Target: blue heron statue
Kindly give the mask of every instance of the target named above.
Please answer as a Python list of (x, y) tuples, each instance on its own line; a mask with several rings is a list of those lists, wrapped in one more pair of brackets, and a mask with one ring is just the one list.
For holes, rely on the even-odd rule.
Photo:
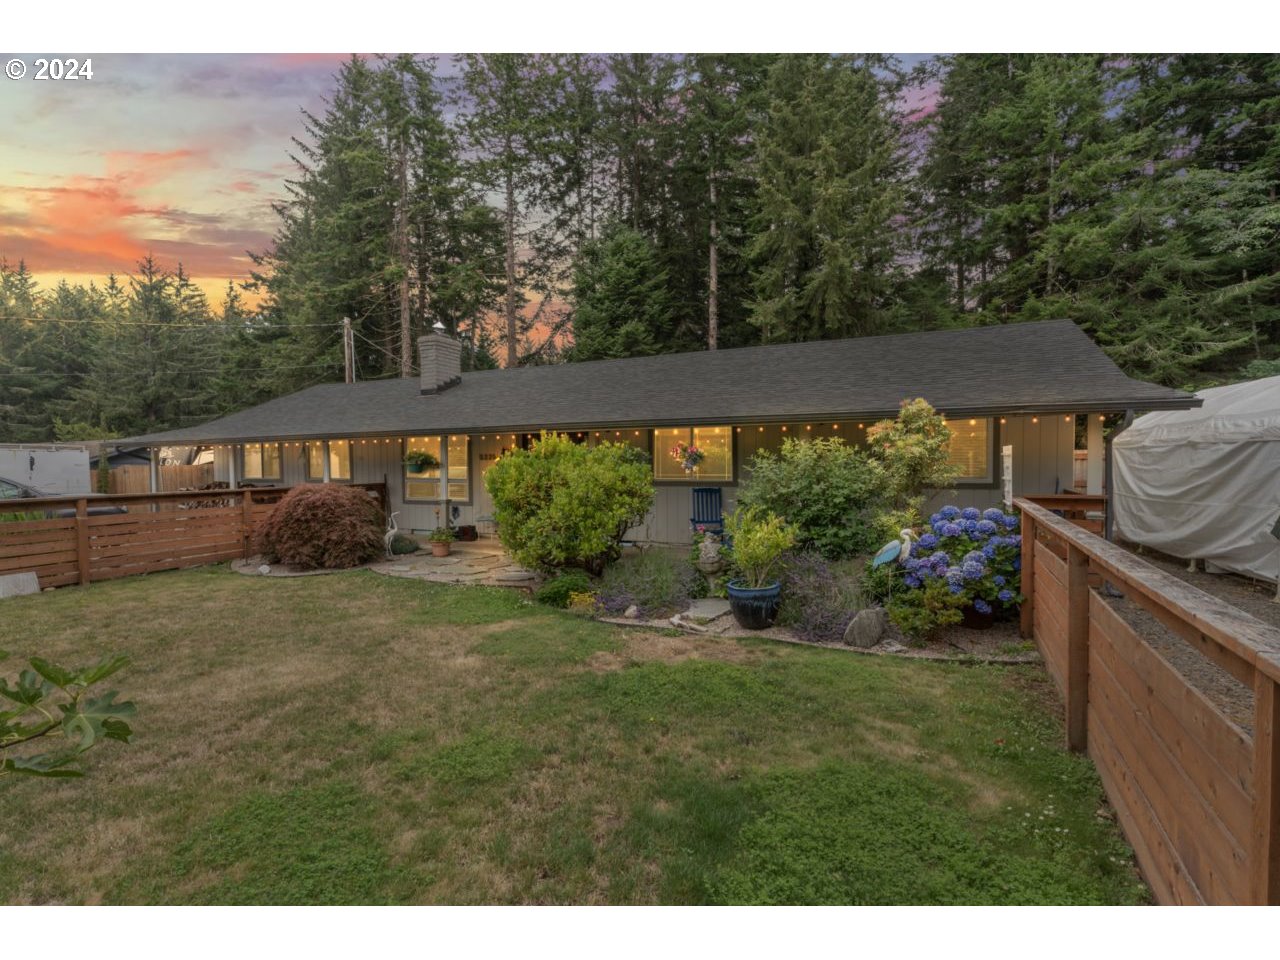
[(873, 569), (896, 560), (900, 562), (904, 561), (909, 557), (912, 544), (912, 531), (908, 528), (900, 530), (901, 540), (893, 540), (880, 549), (871, 561), (871, 565)]

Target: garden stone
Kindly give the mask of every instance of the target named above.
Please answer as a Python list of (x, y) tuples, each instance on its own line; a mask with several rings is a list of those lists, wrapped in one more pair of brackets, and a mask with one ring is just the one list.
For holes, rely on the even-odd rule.
[(686, 620), (698, 623), (707, 623), (726, 615), (730, 612), (730, 605), (728, 600), (720, 598), (703, 598), (692, 601), (689, 607), (682, 616)]
[(845, 630), (844, 643), (860, 648), (870, 648), (878, 643), (887, 629), (887, 621), (884, 609), (880, 607), (869, 607), (858, 612)]
[(633, 604), (627, 607), (623, 614), (626, 619), (639, 619), (639, 607)]
[(0, 599), (17, 596), (40, 593), (37, 574), (33, 572), (22, 572), (0, 576)]

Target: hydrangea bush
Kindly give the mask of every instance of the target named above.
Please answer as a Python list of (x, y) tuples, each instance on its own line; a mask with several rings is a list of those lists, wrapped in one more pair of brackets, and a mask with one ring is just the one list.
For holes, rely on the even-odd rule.
[(970, 507), (946, 506), (930, 517), (913, 542), (910, 554), (896, 565), (889, 603), (889, 615), (904, 631), (919, 636), (947, 623), (959, 622), (961, 609), (971, 606), (982, 615), (1010, 611), (1023, 600), (1020, 590), (1021, 544), (1019, 517), (994, 508), (983, 511)]

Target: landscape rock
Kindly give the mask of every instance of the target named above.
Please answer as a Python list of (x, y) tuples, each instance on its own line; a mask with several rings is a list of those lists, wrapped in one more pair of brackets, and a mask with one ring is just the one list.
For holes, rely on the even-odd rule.
[(682, 616), (685, 620), (697, 623), (707, 623), (729, 614), (730, 610), (730, 605), (727, 599), (711, 597), (693, 600)]
[(624, 612), (623, 616), (628, 619), (639, 619), (639, 608), (635, 604), (628, 606)]
[(0, 599), (17, 596), (40, 593), (37, 574), (29, 571), (4, 575), (0, 575)]
[(879, 643), (887, 628), (887, 619), (883, 607), (869, 607), (858, 612), (845, 630), (844, 643), (860, 648), (869, 648)]

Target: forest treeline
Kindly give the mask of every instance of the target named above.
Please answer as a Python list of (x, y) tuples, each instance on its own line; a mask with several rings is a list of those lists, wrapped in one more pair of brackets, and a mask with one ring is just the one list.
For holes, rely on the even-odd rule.
[[(255, 274), (212, 306), (179, 266), (143, 261), (129, 277), (39, 290), (21, 262), (0, 266), (0, 441), (117, 436), (190, 423), (343, 374), (340, 318), (351, 318), (360, 378), (412, 374), (414, 339), (437, 322), (462, 338), (469, 367), (546, 363), (1064, 317), (1080, 323), (1131, 375), (1187, 388), (1280, 372), (1280, 56), (966, 54), (935, 57), (908, 69), (894, 57), (871, 55), (491, 55), (437, 60), (411, 56), (353, 58), (341, 67), (322, 111), (303, 113), (282, 201), (272, 249), (254, 252)], [(1000, 357), (924, 357), (919, 364), (966, 363), (980, 376), (999, 376)]]

